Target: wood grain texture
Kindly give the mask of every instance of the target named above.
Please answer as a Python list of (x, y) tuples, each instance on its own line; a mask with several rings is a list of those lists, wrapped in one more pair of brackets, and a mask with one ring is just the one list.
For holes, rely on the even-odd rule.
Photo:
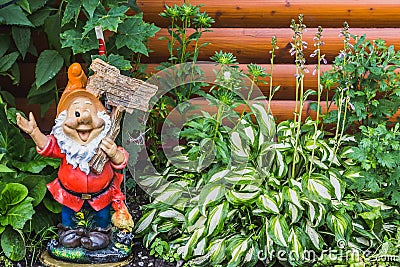
[[(296, 19), (300, 13), (305, 15), (304, 23), (309, 27), (342, 27), (344, 21), (347, 21), (351, 27), (388, 27), (398, 27), (400, 24), (400, 2), (397, 0), (335, 0), (331, 1), (323, 0), (256, 0), (249, 1), (239, 0), (224, 1), (205, 0), (192, 0), (191, 4), (195, 5), (204, 4), (200, 11), (206, 11), (209, 15), (215, 19), (214, 27), (262, 27), (267, 28), (288, 27), (292, 19)], [(137, 0), (138, 5), (144, 14), (144, 19), (149, 22), (153, 22), (160, 27), (168, 27), (168, 21), (157, 15), (165, 9), (165, 4), (171, 6), (175, 4), (182, 4), (183, 1), (171, 0)]]
[[(290, 55), (291, 43), (293, 33), (290, 28), (285, 29), (259, 28), (216, 28), (211, 32), (204, 33), (201, 39), (202, 43), (209, 42), (210, 44), (200, 49), (199, 60), (203, 60), (208, 61), (213, 54), (217, 51), (231, 52), (236, 56), (239, 63), (269, 63), (271, 46), (271, 37), (276, 35), (279, 48), (276, 52), (275, 64), (288, 64), (294, 62), (294, 57)], [(366, 34), (366, 37), (371, 40), (381, 38), (385, 40), (388, 45), (395, 45), (396, 50), (400, 48), (399, 29), (393, 28), (354, 28), (349, 31), (356, 35)], [(328, 62), (332, 62), (343, 47), (343, 38), (339, 37), (340, 29), (336, 28), (328, 28), (323, 31), (323, 40), (326, 44), (321, 47), (322, 54), (325, 54)], [(155, 63), (166, 61), (169, 57), (167, 40), (159, 40), (158, 38), (162, 36), (169, 36), (166, 28), (161, 30), (149, 42), (149, 48), (156, 52), (150, 53), (150, 58), (143, 58), (144, 62)], [(303, 34), (303, 40), (308, 43), (308, 47), (305, 51), (305, 56), (308, 63), (314, 64), (317, 59), (309, 57), (315, 49), (313, 39), (317, 30), (316, 28), (310, 28)], [(194, 47), (194, 42), (191, 48), (193, 52)]]

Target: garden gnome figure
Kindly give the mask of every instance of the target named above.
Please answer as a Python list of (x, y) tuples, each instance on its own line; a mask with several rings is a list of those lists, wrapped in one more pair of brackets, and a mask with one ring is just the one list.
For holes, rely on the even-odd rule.
[[(125, 198), (120, 189), (123, 178), (123, 175), (114, 171), (123, 169), (126, 165), (128, 160), (128, 154), (123, 147), (118, 147), (112, 139), (106, 136), (110, 129), (111, 121), (110, 117), (100, 100), (86, 89), (87, 79), (81, 67), (77, 62), (69, 66), (68, 75), (69, 81), (57, 107), (57, 117), (50, 135), (44, 135), (37, 126), (34, 116), (30, 112), (28, 120), (17, 113), (17, 123), (20, 128), (32, 137), (37, 146), (37, 150), (42, 156), (60, 158), (61, 162), (57, 178), (47, 186), (56, 201), (62, 204), (62, 224), (59, 233), (59, 243), (66, 248), (80, 247), (92, 251), (106, 248), (111, 243), (111, 207), (124, 218), (125, 224), (119, 227), (130, 231), (134, 223), (123, 202)], [(98, 147), (107, 155), (108, 159), (101, 173), (96, 173), (91, 170), (89, 162), (95, 154)], [(93, 213), (93, 226), (85, 228), (77, 224), (77, 217), (85, 215), (87, 211)]]

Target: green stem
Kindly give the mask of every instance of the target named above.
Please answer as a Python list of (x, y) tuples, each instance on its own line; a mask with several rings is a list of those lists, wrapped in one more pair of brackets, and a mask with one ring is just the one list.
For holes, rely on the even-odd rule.
[(268, 108), (268, 113), (271, 113), (271, 103), (272, 99), (273, 81), (273, 72), (274, 58), (275, 46), (274, 48), (273, 46), (271, 55), (271, 59), (270, 64), (271, 62), (270, 71), (270, 84), (269, 91)]

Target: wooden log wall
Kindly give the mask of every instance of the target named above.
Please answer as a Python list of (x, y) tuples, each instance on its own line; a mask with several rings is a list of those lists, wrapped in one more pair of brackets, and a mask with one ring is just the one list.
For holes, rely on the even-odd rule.
[[(319, 25), (323, 27), (323, 40), (325, 44), (321, 49), (328, 61), (327, 65), (322, 66), (323, 71), (329, 70), (333, 60), (343, 47), (343, 39), (339, 36), (344, 20), (350, 24), (350, 32), (357, 35), (366, 34), (369, 39), (383, 38), (390, 45), (394, 45), (396, 50), (400, 49), (400, 0), (262, 0), (190, 0), (191, 4), (203, 4), (201, 11), (205, 11), (216, 20), (211, 32), (204, 34), (201, 40), (210, 44), (202, 48), (198, 59), (208, 61), (215, 51), (232, 52), (240, 63), (240, 68), (245, 68), (247, 63), (257, 63), (269, 70), (270, 53), (272, 36), (276, 36), (279, 48), (276, 54), (274, 69), (274, 85), (280, 85), (281, 89), (276, 93), (272, 107), (273, 114), (280, 120), (292, 118), (295, 105), (295, 70), (294, 59), (289, 53), (291, 40), (293, 33), (289, 27), (292, 19), (297, 19), (299, 14), (304, 14), (304, 22), (307, 26), (307, 30), (304, 34), (304, 40), (309, 44), (305, 54), (309, 71), (305, 76), (305, 88), (317, 89), (317, 78), (311, 74), (315, 64), (315, 58), (308, 57), (313, 50), (313, 38)], [(167, 41), (157, 39), (162, 36), (167, 36), (168, 21), (158, 15), (165, 9), (165, 5), (183, 4), (183, 0), (137, 0), (137, 4), (143, 12), (145, 21), (154, 23), (163, 29), (149, 41), (149, 46), (154, 52), (147, 58), (143, 58), (144, 62), (149, 64), (148, 71), (154, 72), (155, 67), (168, 58)], [(24, 92), (28, 91), (33, 81), (34, 73), (34, 65), (30, 63), (24, 63), (21, 70), (23, 78), (19, 89), (15, 91), (17, 97), (23, 97)], [(25, 111), (38, 108), (34, 106), (26, 106), (26, 99), (18, 99), (19, 108)], [(48, 118), (53, 116), (54, 108), (41, 123), (48, 128)], [(305, 114), (314, 114), (306, 104)], [(261, 90), (266, 94), (268, 87), (264, 85), (260, 85)], [(61, 84), (66, 81), (65, 73), (60, 76)]]

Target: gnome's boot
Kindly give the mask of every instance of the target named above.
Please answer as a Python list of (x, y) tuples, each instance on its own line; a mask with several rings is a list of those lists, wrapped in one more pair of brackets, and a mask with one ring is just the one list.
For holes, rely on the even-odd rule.
[(109, 244), (111, 240), (111, 227), (107, 229), (98, 228), (94, 229), (96, 231), (92, 231), (88, 233), (85, 237), (82, 237), (80, 241), (82, 246), (83, 247), (90, 250), (99, 250), (107, 247)]
[(59, 236), (59, 241), (64, 247), (73, 248), (77, 247), (81, 245), (81, 237), (85, 235), (85, 231), (83, 228), (79, 228), (77, 229), (69, 229), (62, 232)]

